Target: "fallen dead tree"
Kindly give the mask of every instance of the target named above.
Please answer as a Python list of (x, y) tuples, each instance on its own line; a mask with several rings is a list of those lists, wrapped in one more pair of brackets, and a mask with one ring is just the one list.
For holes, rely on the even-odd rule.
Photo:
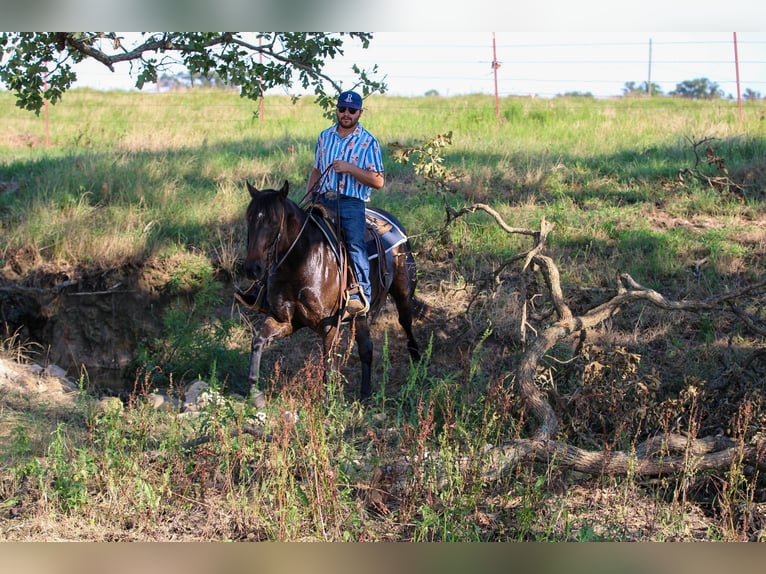
[[(526, 408), (533, 418), (536, 426), (530, 437), (489, 448), (485, 453), (483, 480), (492, 481), (507, 476), (518, 464), (531, 462), (554, 463), (560, 467), (596, 475), (663, 476), (687, 470), (701, 471), (727, 468), (736, 462), (752, 469), (766, 470), (766, 435), (758, 432), (748, 444), (725, 436), (694, 437), (677, 433), (660, 431), (628, 451), (602, 450), (587, 450), (556, 439), (560, 424), (555, 410), (537, 383), (541, 360), (557, 342), (567, 338), (583, 337), (586, 330), (594, 328), (635, 302), (647, 302), (666, 311), (711, 312), (727, 307), (756, 333), (763, 333), (763, 319), (747, 314), (734, 303), (747, 294), (757, 294), (766, 287), (766, 280), (701, 300), (671, 301), (655, 290), (644, 287), (627, 274), (620, 274), (616, 279), (616, 295), (579, 315), (574, 315), (564, 298), (559, 271), (554, 261), (543, 253), (546, 237), (554, 226), (543, 219), (538, 231), (509, 227), (495, 210), (484, 204), (476, 204), (458, 211), (447, 208), (448, 223), (468, 213), (483, 211), (491, 215), (504, 231), (510, 234), (522, 234), (534, 238), (534, 244), (528, 251), (514, 255), (502, 264), (495, 274), (521, 261), (522, 280), (530, 279), (531, 274), (539, 273), (544, 280), (554, 311), (547, 319), (543, 328), (532, 329), (527, 322), (527, 301), (523, 302), (521, 336), (525, 346), (521, 360), (515, 372), (515, 382)], [(390, 469), (395, 476), (406, 476), (413, 461), (402, 461)], [(445, 481), (447, 473), (436, 470), (437, 482)], [(430, 463), (438, 468), (440, 461), (432, 454)], [(466, 458), (460, 463), (467, 465), (471, 462)], [(527, 332), (535, 333), (528, 341)]]

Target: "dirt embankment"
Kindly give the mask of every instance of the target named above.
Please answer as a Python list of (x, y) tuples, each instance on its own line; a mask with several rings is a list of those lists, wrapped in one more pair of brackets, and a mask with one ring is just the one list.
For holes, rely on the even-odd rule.
[(165, 263), (150, 261), (140, 266), (132, 265), (106, 270), (38, 265), (32, 270), (24, 270), (18, 256), (8, 259), (0, 274), (0, 334), (5, 340), (12, 338), (33, 353), (33, 358), (41, 364), (57, 364), (76, 379), (84, 366), (91, 378), (97, 374), (114, 382), (125, 376), (140, 342), (161, 335), (162, 310), (172, 299), (167, 287), (169, 272)]

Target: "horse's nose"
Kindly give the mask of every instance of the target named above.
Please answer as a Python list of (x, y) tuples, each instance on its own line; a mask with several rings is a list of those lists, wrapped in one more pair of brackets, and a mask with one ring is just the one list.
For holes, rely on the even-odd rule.
[(262, 276), (262, 266), (259, 262), (246, 260), (244, 264), (244, 269), (246, 276), (250, 279), (256, 279)]

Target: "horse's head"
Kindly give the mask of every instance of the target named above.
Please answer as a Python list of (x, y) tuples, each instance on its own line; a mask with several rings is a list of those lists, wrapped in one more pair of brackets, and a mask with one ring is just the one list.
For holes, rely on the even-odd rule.
[(276, 250), (285, 220), (286, 201), (290, 184), (286, 181), (280, 190), (269, 189), (259, 190), (247, 181), (247, 187), (250, 194), (251, 200), (246, 212), (247, 228), (247, 252), (244, 265), (244, 270), (247, 276), (254, 279), (261, 278)]
[(277, 191), (275, 190), (259, 190), (248, 181), (246, 182), (248, 190), (251, 196), (254, 200), (258, 194), (265, 193), (279, 193), (283, 198), (287, 197), (289, 190), (289, 183), (286, 179), (281, 189)]

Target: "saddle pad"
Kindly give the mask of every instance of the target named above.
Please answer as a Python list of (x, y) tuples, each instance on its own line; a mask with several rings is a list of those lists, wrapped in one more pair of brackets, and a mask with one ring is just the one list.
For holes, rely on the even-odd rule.
[[(396, 220), (377, 210), (366, 208), (365, 215), (367, 225), (365, 235), (367, 246), (368, 258), (372, 260), (378, 258), (378, 243), (382, 248), (386, 254), (396, 247), (407, 241), (407, 237)], [(311, 216), (313, 222), (321, 229), (337, 257), (340, 257), (337, 248), (337, 237), (324, 209), (318, 209), (314, 207)], [(373, 233), (377, 233), (379, 240), (375, 240)]]
[(396, 221), (388, 218), (385, 214), (370, 209), (366, 209), (367, 233), (366, 232), (368, 257), (372, 260), (378, 257), (378, 251), (376, 243), (371, 233), (376, 231), (383, 245), (384, 250), (387, 254), (394, 248), (407, 241), (407, 237)]

